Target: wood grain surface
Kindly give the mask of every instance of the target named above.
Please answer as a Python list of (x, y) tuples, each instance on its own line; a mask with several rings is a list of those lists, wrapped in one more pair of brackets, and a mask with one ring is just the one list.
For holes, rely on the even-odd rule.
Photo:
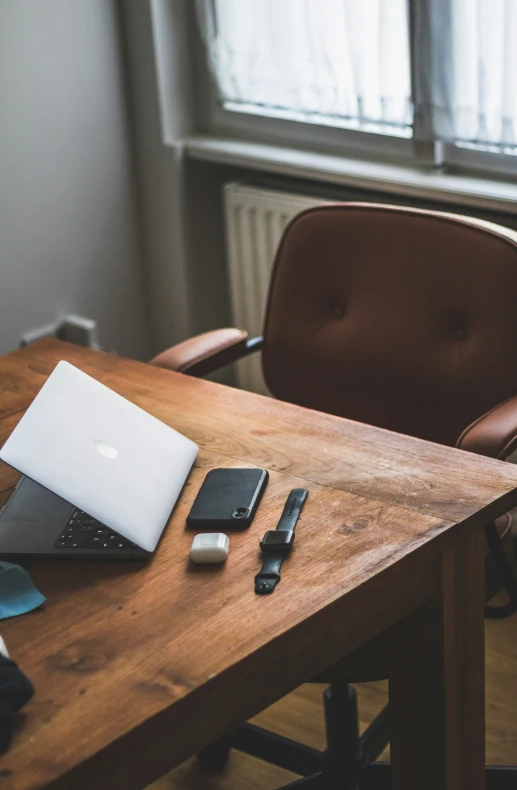
[[(507, 510), (514, 506), (517, 471), (512, 466), (443, 446), (292, 405), (207, 381), (196, 379), (147, 365), (52, 340), (44, 340), (2, 358), (0, 369), (0, 395), (6, 394), (10, 414), (27, 407), (59, 360), (65, 358), (155, 416), (186, 434), (204, 448), (218, 452), (232, 460), (289, 473), (323, 485), (432, 515), (440, 519), (460, 521), (473, 516), (477, 524), (492, 517), (491, 501), (497, 500), (497, 512), (501, 511), (501, 497), (506, 496)], [(17, 388), (8, 382), (13, 374)]]
[[(35, 563), (30, 572), (48, 601), (40, 611), (2, 623), (2, 633), (13, 655), (36, 684), (35, 698), (19, 717), (12, 748), (0, 760), (1, 787), (9, 790), (31, 788), (140, 788), (393, 623), (409, 614), (440, 590), (442, 555), (463, 540), (468, 543), (475, 529), (517, 504), (517, 470), (512, 466), (133, 362), (46, 340), (0, 360), (1, 439), (7, 435), (59, 360), (66, 359), (199, 443), (201, 451), (154, 558), (146, 566), (124, 562)], [(185, 518), (206, 471), (214, 466), (263, 466), (270, 470), (270, 481), (251, 529), (231, 536), (229, 558), (224, 568), (191, 568), (186, 560), (192, 536), (185, 528)], [(259, 567), (258, 538), (276, 523), (289, 489), (306, 485), (311, 491), (298, 528), (295, 551), (286, 562), (282, 581), (272, 597), (259, 598), (253, 594), (253, 577)], [(16, 478), (4, 465), (0, 469), (0, 492), (7, 496)]]

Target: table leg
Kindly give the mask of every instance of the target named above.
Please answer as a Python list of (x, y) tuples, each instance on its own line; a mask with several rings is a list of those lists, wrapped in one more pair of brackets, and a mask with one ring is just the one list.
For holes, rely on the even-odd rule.
[(448, 551), (443, 558), (444, 661), (445, 673), (445, 747), (447, 788), (459, 788), (467, 790), (482, 790), (485, 786), (485, 665), (484, 642), (484, 570), (485, 538), (482, 530), (477, 530)]
[(443, 555), (441, 572), (442, 584), (442, 601), (432, 603), (398, 623), (392, 630), (390, 664), (390, 689), (392, 790), (483, 790), (484, 779), (484, 535), (479, 531), (463, 538)]

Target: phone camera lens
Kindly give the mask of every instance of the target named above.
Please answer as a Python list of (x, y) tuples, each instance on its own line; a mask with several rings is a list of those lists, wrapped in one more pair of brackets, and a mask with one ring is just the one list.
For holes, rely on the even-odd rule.
[(248, 510), (245, 508), (240, 507), (236, 509), (233, 514), (233, 518), (239, 519), (243, 519), (247, 516)]

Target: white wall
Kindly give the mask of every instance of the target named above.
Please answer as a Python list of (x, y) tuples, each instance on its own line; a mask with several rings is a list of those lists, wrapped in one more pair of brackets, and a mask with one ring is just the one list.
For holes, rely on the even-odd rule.
[(115, 0), (0, 0), (0, 349), (2, 353), (18, 346), (22, 332), (52, 322), (70, 311), (98, 320), (100, 344), (121, 354), (144, 358), (149, 351), (143, 271), (141, 267), (129, 125), (126, 115), (124, 82)]

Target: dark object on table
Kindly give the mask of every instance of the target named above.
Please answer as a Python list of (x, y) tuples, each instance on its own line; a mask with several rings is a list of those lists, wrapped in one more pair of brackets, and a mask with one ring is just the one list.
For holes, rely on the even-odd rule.
[(269, 475), (266, 470), (258, 468), (221, 468), (211, 470), (205, 478), (187, 518), (188, 527), (200, 530), (212, 529), (225, 530), (243, 529), (249, 526), (252, 522), (268, 480)]
[(10, 745), (12, 734), (12, 718), (32, 697), (34, 693), (34, 688), (29, 680), (23, 673), (15, 662), (10, 659), (0, 655), (0, 752), (4, 751)]

